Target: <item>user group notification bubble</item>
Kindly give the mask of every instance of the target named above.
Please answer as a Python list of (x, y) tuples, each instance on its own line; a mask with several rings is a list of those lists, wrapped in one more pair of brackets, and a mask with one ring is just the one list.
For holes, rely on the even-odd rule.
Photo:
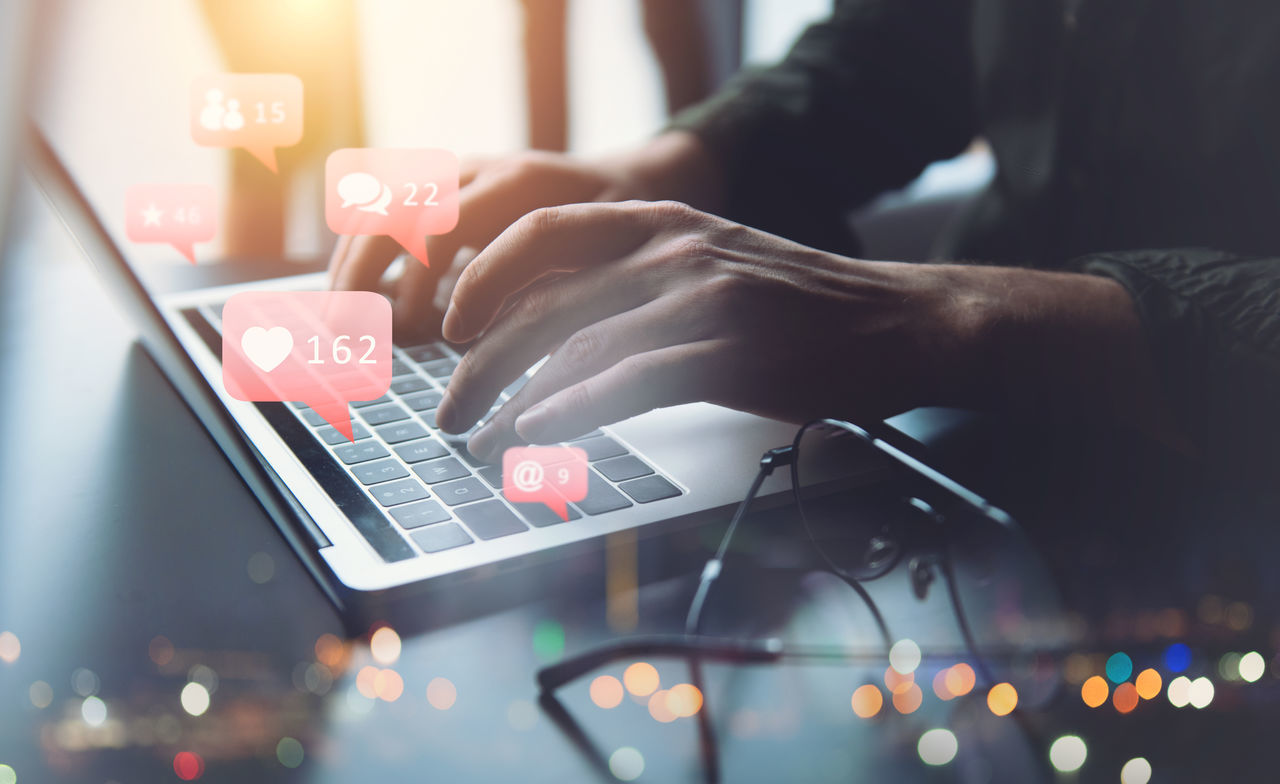
[(138, 184), (128, 188), (125, 195), (126, 235), (133, 242), (170, 244), (193, 264), (195, 263), (194, 243), (212, 240), (216, 232), (216, 194), (213, 186), (200, 184)]
[(510, 447), (503, 452), (503, 495), (512, 503), (534, 502), (546, 505), (564, 520), (569, 520), (567, 502), (581, 501), (586, 497), (588, 485), (588, 463), (586, 451), (577, 447)]
[(392, 313), (390, 303), (378, 293), (357, 291), (333, 292), (245, 292), (234, 295), (223, 308), (223, 382), (228, 393), (236, 399), (253, 402), (304, 402), (350, 440), (354, 440), (348, 403), (379, 398), (389, 389), (392, 375)]
[(218, 73), (197, 77), (191, 84), (190, 107), (190, 126), (192, 138), (197, 145), (215, 147), (242, 147), (274, 172), (278, 172), (275, 148), (293, 146), (301, 140), (303, 125), (303, 89), (301, 80), (292, 74), (254, 74)]
[(326, 219), (329, 229), (340, 235), (389, 235), (422, 263), (429, 266), (426, 248), (426, 236), (448, 233), (457, 224), (459, 209), (459, 161), (451, 151), (437, 149), (393, 149), (347, 148), (332, 152), (326, 160)]

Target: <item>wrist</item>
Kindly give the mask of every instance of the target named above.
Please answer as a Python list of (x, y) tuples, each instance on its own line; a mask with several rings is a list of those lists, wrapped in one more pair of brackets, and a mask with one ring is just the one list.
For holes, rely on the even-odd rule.
[(629, 197), (648, 201), (671, 200), (683, 202), (705, 212), (718, 213), (723, 205), (723, 176), (718, 163), (699, 137), (686, 131), (668, 131), (654, 138), (639, 148), (606, 160), (603, 164), (615, 170), (626, 183)]

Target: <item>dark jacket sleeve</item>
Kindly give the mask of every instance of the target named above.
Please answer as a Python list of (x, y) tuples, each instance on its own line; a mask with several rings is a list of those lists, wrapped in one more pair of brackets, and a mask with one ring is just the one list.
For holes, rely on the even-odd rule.
[(782, 61), (770, 67), (743, 71), (712, 98), (678, 115), (669, 127), (696, 132), (722, 163), (727, 176), (728, 218), (830, 250), (842, 231), (848, 210), (884, 190), (909, 182), (928, 163), (960, 153), (976, 134), (970, 38), (970, 0), (837, 0), (832, 17), (809, 28)]
[(1207, 465), (1221, 468), (1251, 482), (1280, 480), (1280, 258), (1244, 258), (1217, 251), (1181, 249), (1089, 255), (1073, 263), (1080, 271), (1111, 277), (1127, 288), (1143, 321), (1161, 383), (1184, 431), (1193, 439)]

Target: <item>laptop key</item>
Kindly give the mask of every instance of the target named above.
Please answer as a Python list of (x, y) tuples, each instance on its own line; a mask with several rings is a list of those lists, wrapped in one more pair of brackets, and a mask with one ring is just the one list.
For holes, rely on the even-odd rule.
[(449, 506), (454, 506), (475, 500), (492, 497), (492, 493), (477, 479), (472, 476), (467, 478), (434, 486), (433, 490), (439, 499)]
[(449, 512), (437, 502), (432, 500), (427, 500), (393, 508), (389, 511), (391, 515), (404, 529), (411, 529), (445, 521), (450, 518)]
[(352, 473), (366, 486), (401, 478), (408, 476), (408, 471), (397, 461), (389, 459), (375, 462), (368, 462), (357, 465), (352, 469)]
[[(477, 473), (491, 486), (496, 489), (501, 490), (502, 486), (502, 467), (497, 465), (487, 465), (477, 468)], [(534, 504), (534, 506), (543, 506), (540, 504)]]
[(313, 427), (322, 427), (328, 423), (323, 417), (313, 410), (309, 408), (299, 409), (299, 413), (307, 424)]
[(370, 491), (382, 506), (387, 507), (427, 498), (429, 494), (419, 481), (412, 479), (403, 479), (398, 481), (372, 486)]
[(427, 389), (429, 385), (426, 381), (419, 376), (415, 375), (397, 379), (390, 386), (391, 391), (397, 394), (402, 395)]
[(436, 408), (441, 399), (442, 395), (439, 391), (429, 390), (416, 394), (409, 395), (402, 398), (402, 401), (414, 411), (423, 411)]
[(395, 447), (396, 454), (407, 463), (416, 463), (448, 455), (447, 449), (439, 442), (430, 438), (420, 439)]
[(585, 498), (575, 503), (581, 511), (588, 515), (594, 515), (632, 506), (631, 502), (592, 470), (588, 475), (588, 492)]
[(415, 473), (427, 484), (434, 484), (469, 476), (470, 472), (459, 462), (450, 456), (442, 459), (436, 459), (414, 466)]
[(350, 405), (354, 408), (358, 409), (392, 402), (388, 396), (384, 394), (383, 396), (372, 400), (360, 401), (352, 401)]
[(401, 406), (393, 404), (360, 410), (360, 415), (369, 425), (376, 426), (407, 419), (409, 415)]
[(597, 429), (591, 431), (568, 440), (571, 442), (592, 438), (604, 435), (603, 431), (597, 428)]
[(592, 462), (625, 454), (627, 449), (609, 436), (598, 436), (573, 442), (572, 446), (580, 448), (586, 451), (588, 461)]
[(435, 345), (429, 344), (411, 347), (404, 349), (405, 353), (413, 360), (420, 363), (446, 358), (448, 356), (443, 349)]
[(639, 503), (647, 503), (680, 495), (681, 491), (673, 484), (662, 476), (654, 475), (619, 483), (620, 488)]
[(398, 359), (393, 359), (392, 366), (392, 376), (399, 376), (412, 374), (414, 371), (409, 365)]
[(451, 522), (428, 526), (411, 534), (410, 538), (426, 553), (433, 553), (462, 546), (473, 542), (472, 538), (466, 533), (460, 525)]
[(427, 436), (427, 432), (422, 426), (412, 421), (392, 423), (375, 429), (378, 435), (391, 445)]
[(472, 432), (470, 431), (462, 434), (448, 434), (442, 433), (441, 436), (445, 443), (457, 451), (460, 457), (466, 462), (474, 467), (479, 467), (491, 464), (483, 461), (469, 452), (466, 445)]
[(451, 358), (445, 358), (422, 363), (423, 370), (429, 375), (435, 378), (443, 378), (451, 375), (459, 362)]
[[(346, 435), (338, 431), (331, 426), (328, 426), (316, 431), (316, 435), (326, 443), (332, 446), (343, 443), (350, 443)], [(357, 441), (370, 437), (370, 433), (366, 428), (362, 426), (357, 422), (352, 422), (354, 440)]]
[[(545, 527), (566, 522), (555, 512), (545, 505), (540, 503), (514, 503), (513, 506), (521, 517), (529, 523), (537, 527)], [(580, 519), (582, 515), (571, 506), (568, 508), (570, 520)]]
[(528, 530), (528, 526), (523, 523), (503, 504), (497, 499), (461, 507), (454, 512), (458, 518), (475, 534), (481, 539), (488, 540), (510, 535)]
[(654, 473), (653, 469), (638, 458), (632, 455), (625, 455), (600, 461), (594, 467), (606, 477), (615, 482), (619, 482)]
[(389, 456), (389, 453), (381, 443), (374, 441), (368, 441), (361, 443), (349, 444), (338, 447), (334, 450), (335, 455), (346, 465), (351, 465)]

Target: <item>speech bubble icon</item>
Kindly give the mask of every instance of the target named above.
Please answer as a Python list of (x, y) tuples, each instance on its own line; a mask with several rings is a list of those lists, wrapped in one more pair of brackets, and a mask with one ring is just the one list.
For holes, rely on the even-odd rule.
[(358, 291), (331, 292), (242, 292), (231, 297), (223, 308), (222, 327), (223, 382), (228, 394), (237, 399), (252, 402), (303, 402), (345, 436), (354, 441), (349, 402), (377, 399), (387, 392), (392, 378), (392, 313), (390, 303), (378, 293)]
[(588, 483), (588, 464), (586, 451), (577, 447), (510, 447), (503, 452), (503, 481), (502, 490), (505, 498), (512, 503), (534, 502), (542, 503), (550, 508), (565, 521), (570, 518), (566, 501), (578, 502), (586, 498)]
[(431, 149), (348, 148), (334, 151), (326, 160), (326, 221), (329, 229), (340, 235), (389, 235), (422, 263), (429, 266), (425, 237), (450, 232), (457, 224), (459, 205), (459, 165), (457, 157), (447, 150)]
[(211, 185), (193, 184), (139, 184), (128, 187), (125, 196), (126, 234), (131, 241), (142, 243), (162, 243), (171, 245), (194, 265), (194, 243), (210, 241), (215, 236), (217, 212), (215, 189)]
[(218, 73), (200, 76), (192, 81), (190, 97), (190, 128), (193, 141), (202, 146), (230, 148), (240, 146), (273, 171), (277, 173), (276, 148), (293, 146), (301, 140), (303, 116), (303, 89), (301, 80), (292, 74), (252, 74)]

